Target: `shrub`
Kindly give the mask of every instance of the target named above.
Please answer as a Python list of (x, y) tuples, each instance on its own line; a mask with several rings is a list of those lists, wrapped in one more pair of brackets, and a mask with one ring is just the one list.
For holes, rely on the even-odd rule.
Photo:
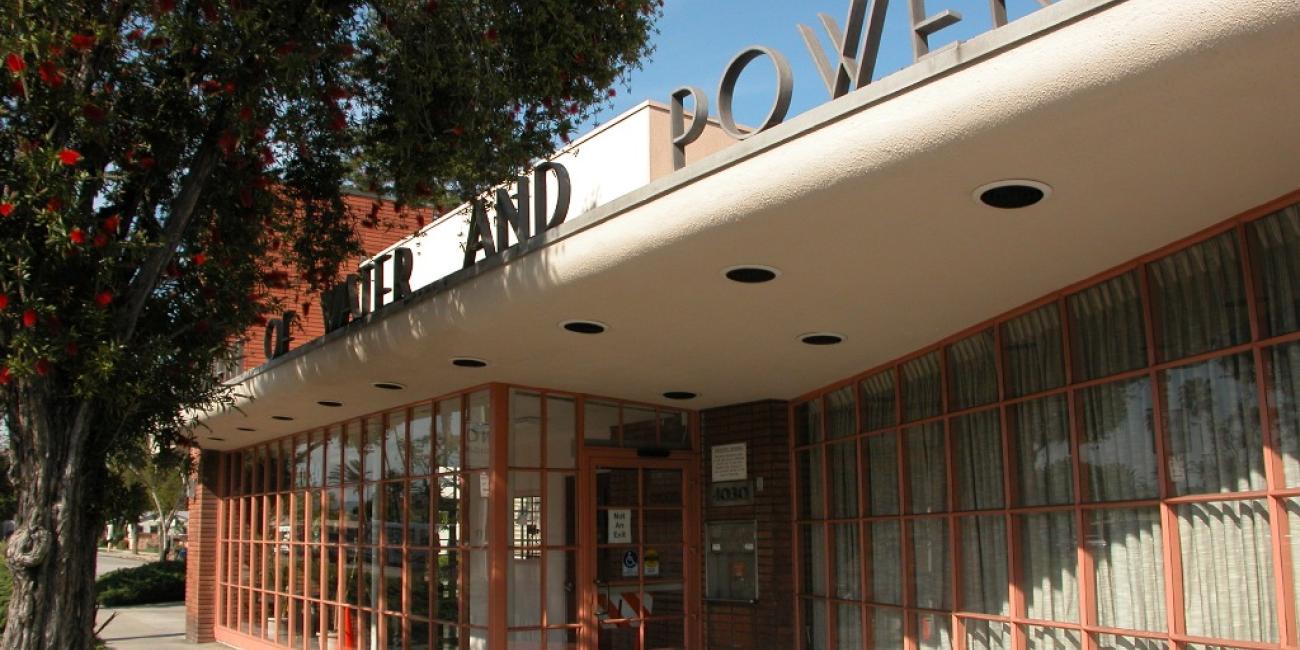
[(100, 577), (96, 583), (98, 603), (102, 606), (118, 606), (183, 601), (185, 596), (185, 563), (180, 561), (166, 561), (146, 564), (141, 566), (115, 570)]

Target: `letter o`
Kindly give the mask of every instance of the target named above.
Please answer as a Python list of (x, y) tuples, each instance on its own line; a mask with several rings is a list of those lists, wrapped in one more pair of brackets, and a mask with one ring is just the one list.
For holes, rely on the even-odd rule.
[[(750, 46), (738, 54), (727, 66), (721, 81), (718, 93), (718, 104), (719, 122), (726, 133), (736, 139), (742, 140), (782, 122), (787, 114), (791, 102), (793, 78), (789, 63), (781, 53), (774, 49), (763, 46)], [(777, 92), (775, 101), (763, 123), (750, 133), (742, 133), (735, 124), (732, 107), (735, 87), (742, 73), (749, 63), (760, 56), (766, 56), (773, 61), (777, 75)]]

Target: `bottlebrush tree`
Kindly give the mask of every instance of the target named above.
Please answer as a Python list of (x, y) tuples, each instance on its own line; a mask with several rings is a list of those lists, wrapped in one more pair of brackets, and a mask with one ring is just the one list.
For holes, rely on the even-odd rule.
[(14, 575), (10, 613), (0, 646), (8, 650), (89, 649), (93, 639), (93, 568), (109, 459), (143, 443), (165, 450), (186, 442), (184, 411), (221, 402), (226, 392), (211, 369), (230, 353), (231, 342), (271, 308), (268, 289), (286, 281), (279, 269), (290, 268), (312, 287), (328, 285), (357, 245), (341, 196), (346, 179), (367, 178), (365, 189), (392, 194), (408, 204), (433, 196), (471, 196), (514, 174), (555, 147), (649, 50), (648, 39), (660, 9), (654, 0), (9, 0), (0, 4), (0, 406), (9, 432), (18, 526), (4, 558)]

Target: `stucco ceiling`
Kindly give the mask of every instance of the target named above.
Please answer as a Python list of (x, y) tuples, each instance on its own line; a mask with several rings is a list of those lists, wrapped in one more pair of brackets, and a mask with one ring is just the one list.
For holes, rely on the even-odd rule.
[[(1129, 0), (1016, 45), (867, 107), (850, 94), (724, 152), (718, 164), (687, 167), (633, 199), (600, 209), (550, 244), (388, 312), (377, 320), (250, 373), (240, 387), (239, 409), (208, 414), (198, 435), (205, 447), (230, 448), (493, 380), (662, 403), (664, 390), (689, 390), (700, 396), (683, 405), (701, 408), (765, 398), (790, 398), (879, 364), (1300, 188), (1300, 5), (1291, 0)], [(1053, 186), (1050, 199), (1024, 211), (1001, 211), (974, 202), (973, 188), (1003, 178), (1031, 178)], [(782, 275), (766, 285), (741, 285), (723, 279), (722, 269), (745, 262), (777, 267)], [(609, 332), (589, 337), (563, 331), (557, 323), (574, 318), (604, 321)], [(831, 330), (847, 337), (839, 346), (815, 347), (798, 343), (798, 334)], [(490, 365), (478, 370), (450, 366), (453, 356), (483, 357)], [(405, 392), (372, 389), (375, 381), (403, 382)], [(344, 408), (320, 408), (316, 400), (342, 400)], [(271, 415), (293, 415), (293, 423), (270, 420)]]

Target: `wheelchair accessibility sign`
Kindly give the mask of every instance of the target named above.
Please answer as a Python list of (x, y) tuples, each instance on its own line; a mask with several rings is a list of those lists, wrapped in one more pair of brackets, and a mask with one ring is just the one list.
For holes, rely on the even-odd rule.
[(622, 561), (622, 577), (634, 577), (638, 576), (638, 571), (639, 565), (637, 552), (634, 550), (628, 550), (623, 554)]

